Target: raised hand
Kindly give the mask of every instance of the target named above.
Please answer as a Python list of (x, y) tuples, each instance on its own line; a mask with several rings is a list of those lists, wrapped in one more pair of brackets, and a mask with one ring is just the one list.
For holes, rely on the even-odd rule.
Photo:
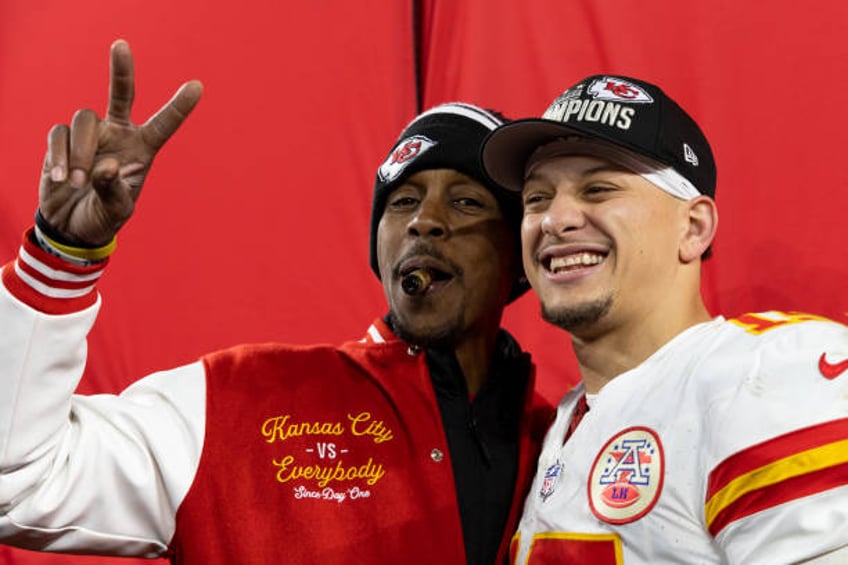
[(199, 81), (187, 81), (164, 106), (143, 125), (133, 125), (130, 114), (134, 95), (134, 64), (129, 45), (123, 40), (117, 40), (111, 46), (109, 103), (106, 118), (101, 120), (93, 110), (85, 109), (76, 112), (70, 126), (60, 124), (53, 127), (48, 134), (48, 146), (40, 182), (39, 203), (42, 217), (71, 243), (95, 246), (106, 245), (132, 214), (145, 178), (158, 151), (179, 127), (198, 102), (203, 91)]

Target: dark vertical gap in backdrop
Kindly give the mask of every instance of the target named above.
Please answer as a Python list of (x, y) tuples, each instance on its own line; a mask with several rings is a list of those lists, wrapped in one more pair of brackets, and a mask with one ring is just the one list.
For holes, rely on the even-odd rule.
[(416, 114), (422, 113), (423, 95), (423, 78), (422, 51), (422, 22), (423, 0), (411, 0), (412, 4), (412, 29), (413, 51), (415, 80)]

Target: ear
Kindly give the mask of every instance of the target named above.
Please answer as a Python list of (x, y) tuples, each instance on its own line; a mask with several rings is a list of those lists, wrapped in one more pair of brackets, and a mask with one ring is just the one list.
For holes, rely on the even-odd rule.
[(688, 206), (688, 227), (680, 244), (679, 255), (681, 262), (688, 263), (700, 258), (703, 253), (708, 249), (712, 242), (716, 232), (718, 221), (717, 207), (714, 201), (708, 196), (700, 196), (687, 202)]

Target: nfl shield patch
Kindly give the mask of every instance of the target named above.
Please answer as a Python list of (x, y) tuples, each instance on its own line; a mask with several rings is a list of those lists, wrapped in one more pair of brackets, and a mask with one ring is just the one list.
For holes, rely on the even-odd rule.
[(540, 498), (544, 501), (553, 493), (556, 487), (562, 471), (562, 464), (558, 461), (548, 467), (544, 476), (539, 494)]

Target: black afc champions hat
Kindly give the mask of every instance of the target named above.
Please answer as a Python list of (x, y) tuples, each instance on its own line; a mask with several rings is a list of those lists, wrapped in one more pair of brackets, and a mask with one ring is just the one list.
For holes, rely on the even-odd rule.
[(490, 134), (483, 146), (482, 159), (484, 170), (494, 181), (511, 190), (521, 191), (527, 163), (536, 148), (558, 139), (576, 136), (609, 143), (670, 167), (691, 183), (699, 193), (714, 197), (716, 184), (716, 166), (711, 148), (701, 129), (689, 115), (657, 86), (637, 79), (615, 75), (593, 75), (572, 86), (554, 100), (542, 117), (518, 120), (503, 125)]

